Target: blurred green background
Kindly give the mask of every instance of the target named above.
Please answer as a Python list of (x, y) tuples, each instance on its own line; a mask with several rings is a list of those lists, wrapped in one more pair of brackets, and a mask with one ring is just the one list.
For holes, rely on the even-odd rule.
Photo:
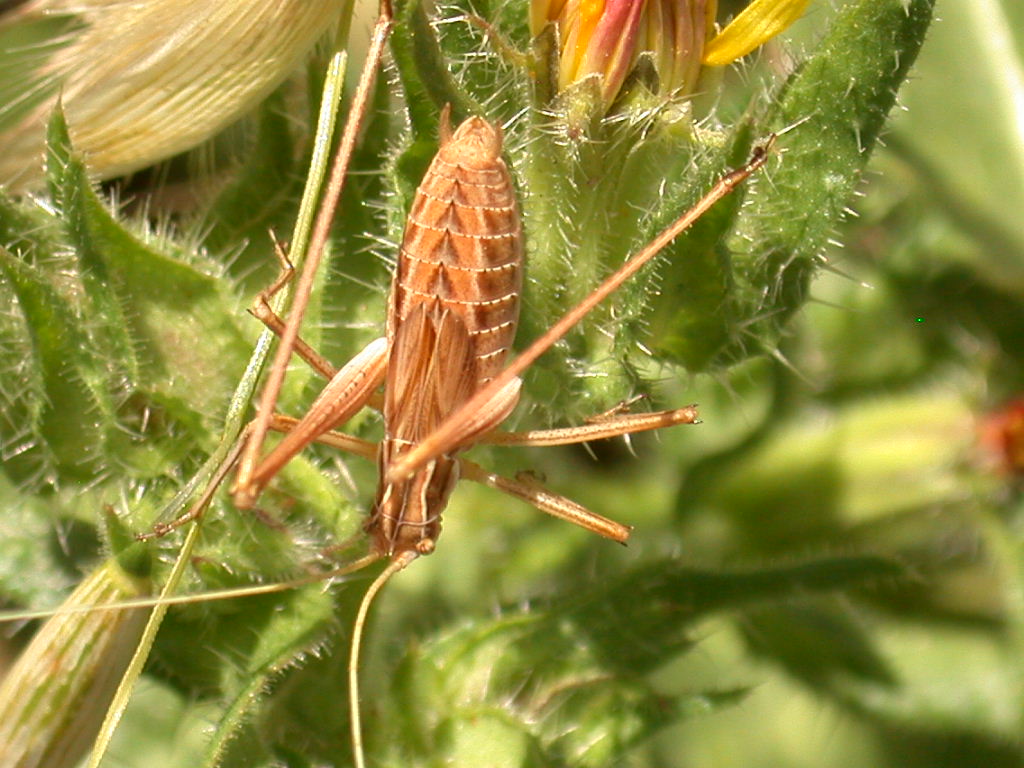
[[(775, 767), (1017, 766), (1024, 763), (1024, 557), (1021, 544), (1024, 390), (1024, 6), (1016, 0), (937, 0), (935, 23), (893, 115), (803, 309), (787, 326), (776, 351), (709, 375), (659, 375), (659, 403), (699, 402), (703, 424), (581, 449), (484, 450), (478, 460), (508, 474), (529, 469), (551, 489), (636, 527), (628, 548), (620, 548), (465, 482), (447, 511), (439, 550), (396, 578), (375, 608), (363, 677), (370, 760), (373, 765)], [(0, 479), (0, 585), (8, 607), (52, 607), (119, 535), (95, 521), (109, 504), (142, 531), (212, 449), (232, 385), (258, 329), (239, 310), (272, 275), (266, 225), (287, 232), (302, 169), (275, 141), (297, 97), (285, 89), (220, 145), (246, 140), (261, 148), (220, 187), (205, 212), (173, 204), (194, 174), (195, 160), (179, 160), (119, 188), (128, 232), (175, 264), (174, 279), (150, 273), (157, 261), (118, 267), (129, 292), (156, 288), (162, 300), (92, 308), (98, 317), (125, 312), (133, 337), (110, 336), (101, 323), (77, 331), (105, 340), (110, 358), (75, 357), (76, 338), (28, 339), (22, 320), (30, 297), (52, 328), (77, 328), (58, 308), (71, 290), (46, 206), (4, 200), (0, 244), (13, 254), (29, 239), (38, 252), (32, 274), (7, 267), (0, 308), (4, 472)], [(172, 610), (107, 760), (107, 766), (348, 765), (343, 665), (351, 613), (366, 581), (355, 581), (317, 603), (319, 592)], [(373, 467), (319, 449), (289, 469), (269, 504), (283, 532), (216, 502), (186, 587), (188, 592), (297, 574), (322, 548), (356, 529), (373, 481)], [(345, 306), (324, 302), (319, 335), (335, 363), (377, 333), (387, 266), (369, 257), (339, 259), (319, 296), (344, 295)], [(815, 41), (842, 3), (821, 3), (795, 29), (785, 45), (798, 53)], [(87, 371), (143, 383), (108, 402)], [(381, 215), (351, 206), (345, 233), (380, 232)], [(159, 581), (181, 540), (171, 537), (155, 545), (149, 566)], [(284, 408), (294, 414), (315, 385), (298, 367)], [(357, 175), (349, 201), (382, 197), (380, 175)], [(382, 137), (370, 136), (356, 162), (358, 171), (378, 170)], [(748, 85), (774, 62), (770, 51), (733, 78)], [(25, 449), (30, 424), (50, 441), (44, 459)], [(32, 625), (6, 631), (8, 657), (26, 644)], [(145, 193), (156, 188), (149, 213), (163, 222), (143, 237)], [(293, 615), (305, 617), (278, 637), (262, 629)], [(114, 224), (102, 224), (103, 247), (122, 247)], [(101, 445), (116, 445), (117, 466), (107, 466)], [(124, 443), (111, 443), (106, 423), (120, 425)], [(38, 371), (32, 345), (51, 355)], [(145, 362), (149, 358), (179, 362), (169, 370)], [(59, 374), (70, 354), (76, 374)]]

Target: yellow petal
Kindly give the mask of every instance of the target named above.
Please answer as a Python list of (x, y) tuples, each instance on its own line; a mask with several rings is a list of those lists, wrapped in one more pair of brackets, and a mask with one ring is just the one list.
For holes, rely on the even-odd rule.
[(703, 62), (705, 66), (724, 66), (749, 53), (786, 29), (802, 16), (810, 0), (754, 0), (716, 36), (705, 47)]
[(530, 25), (531, 35), (535, 37), (540, 34), (548, 22), (558, 21), (567, 0), (531, 0), (530, 7)]

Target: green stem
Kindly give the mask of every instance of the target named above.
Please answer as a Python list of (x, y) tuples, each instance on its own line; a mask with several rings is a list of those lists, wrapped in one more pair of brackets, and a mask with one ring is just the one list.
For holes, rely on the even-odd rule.
[[(206, 487), (210, 498), (204, 499), (207, 504), (233, 463), (232, 450), (239, 438), (262, 371), (269, 357), (274, 335), (268, 328), (260, 336), (228, 407), (219, 444), (201, 468), (162, 511), (161, 517), (172, 519), (180, 514), (200, 487)], [(310, 166), (292, 239), (294, 253), (305, 254), (328, 164), (344, 82), (347, 54), (339, 49), (331, 58), (325, 80)], [(168, 579), (160, 593), (160, 601), (151, 613), (136, 651), (123, 676), (93, 746), (87, 768), (97, 768), (106, 752), (114, 732), (126, 708), (135, 684), (140, 676), (168, 607), (164, 601), (175, 594), (191, 558), (200, 530), (201, 516), (191, 524)], [(278, 294), (274, 309), (281, 312), (291, 292), (287, 289)]]

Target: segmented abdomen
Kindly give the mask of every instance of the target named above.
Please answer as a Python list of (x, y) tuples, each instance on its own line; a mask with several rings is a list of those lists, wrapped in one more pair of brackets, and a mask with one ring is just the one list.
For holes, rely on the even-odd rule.
[(479, 382), (485, 382), (501, 370), (514, 339), (519, 312), (519, 296), (522, 279), (522, 243), (520, 219), (510, 175), (501, 155), (501, 133), (482, 118), (470, 118), (443, 142), (420, 185), (408, 219), (394, 279), (393, 292), (394, 321), (399, 324), (417, 303), (433, 303), (459, 315), (471, 335)]
[(423, 555), (432, 551), (441, 528), (441, 514), (458, 477), (458, 465), (452, 454), (441, 455), (410, 477), (392, 484), (384, 480), (392, 463), (435, 428), (501, 370), (516, 333), (522, 265), (521, 227), (510, 175), (501, 157), (501, 132), (481, 118), (472, 117), (450, 135), (444, 120), (441, 146), (420, 185), (408, 219), (393, 282), (388, 327), (389, 353), (385, 389), (385, 434), (378, 452), (381, 481), (373, 511), (366, 525), (378, 553), (392, 557), (411, 550)]

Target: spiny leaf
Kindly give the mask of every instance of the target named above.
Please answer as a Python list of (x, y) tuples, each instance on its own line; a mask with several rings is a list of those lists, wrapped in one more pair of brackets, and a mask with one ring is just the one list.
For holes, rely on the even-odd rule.
[(763, 607), (745, 613), (742, 630), (753, 652), (783, 665), (790, 674), (819, 690), (826, 689), (838, 681), (856, 679), (863, 683), (885, 688), (895, 688), (898, 683), (896, 676), (863, 626), (857, 622), (847, 607), (815, 600), (809, 604)]
[(230, 393), (231, 382), (244, 367), (245, 344), (229, 308), (234, 304), (223, 283), (184, 260), (180, 247), (162, 251), (139, 240), (122, 225), (99, 200), (89, 182), (85, 166), (69, 151), (66, 129), (59, 111), (51, 122), (49, 179), (53, 195), (60, 203), (67, 222), (67, 232), (80, 262), (83, 282), (92, 301), (96, 318), (102, 325), (101, 341), (112, 345), (106, 352), (113, 365), (123, 366), (137, 387), (143, 387), (179, 417), (195, 423), (195, 413), (218, 409)]
[(17, 473), (10, 458), (4, 460), (4, 475), (0, 475), (0, 503), (5, 511), (0, 521), (0, 592), (6, 604), (36, 606), (55, 605), (67, 595), (68, 590), (81, 575), (76, 572), (67, 572), (65, 555), (52, 546), (52, 500), (28, 493), (8, 480), (7, 475), (16, 477)]
[(295, 191), (300, 171), (296, 164), (296, 150), (282, 93), (275, 93), (261, 105), (255, 119), (257, 124), (254, 134), (246, 144), (244, 161), (212, 203), (204, 216), (208, 232), (204, 239), (205, 247), (215, 254), (227, 254), (241, 243), (248, 243), (246, 251), (229, 266), (233, 274), (242, 274), (254, 266), (256, 258), (264, 259), (265, 266), (274, 266), (268, 231), (271, 227), (289, 226), (281, 217), (282, 212), (292, 216), (291, 207), (283, 205)]
[[(724, 349), (734, 343), (743, 319), (734, 297), (736, 288), (731, 252), (722, 239), (733, 229), (747, 191), (746, 185), (717, 204), (680, 237), (667, 247), (657, 266), (660, 272), (651, 304), (649, 326), (643, 336), (646, 343), (656, 354), (695, 372), (708, 369)], [(737, 167), (746, 161), (752, 145), (752, 125), (741, 122), (728, 142), (701, 163), (695, 181), (687, 188), (669, 182), (658, 216), (658, 230), (695, 202), (693, 189), (709, 189), (727, 167)]]
[(59, 237), (61, 229), (55, 218), (40, 205), (34, 205), (13, 199), (4, 189), (0, 188), (0, 245), (17, 255), (29, 250), (36, 254), (36, 261), (57, 259), (64, 246)]
[(260, 736), (260, 723), (253, 723), (254, 717), (274, 719), (275, 700), (266, 701), (274, 683), (283, 677), (288, 667), (297, 663), (317, 644), (322, 642), (325, 631), (331, 624), (334, 606), (328, 595), (314, 586), (276, 600), (266, 623), (256, 628), (255, 641), (242, 659), (226, 663), (221, 675), (224, 697), (219, 720), (212, 735), (204, 765), (215, 766), (250, 766), (266, 760), (272, 752)]
[(772, 166), (767, 183), (761, 184), (742, 218), (741, 229), (751, 246), (736, 256), (737, 270), (747, 290), (745, 299), (751, 316), (763, 314), (761, 344), (771, 346), (777, 329), (806, 299), (809, 280), (831, 233), (840, 222), (904, 80), (919, 51), (931, 20), (934, 0), (858, 0), (843, 7), (817, 49), (788, 81), (764, 122), (765, 130), (793, 129), (780, 139), (782, 161)]
[(626, 576), (529, 614), (512, 614), (454, 630), (408, 654), (395, 677), (390, 705), (394, 715), (378, 718), (374, 741), (385, 754), (417, 754), (424, 763), (442, 754), (455, 764), (464, 764), (491, 739), (503, 745), (500, 751), (508, 765), (562, 765), (601, 766), (623, 761), (628, 750), (664, 726), (704, 707), (726, 706), (742, 696), (742, 692), (703, 691), (676, 698), (657, 692), (645, 676), (695, 643), (689, 633), (696, 621), (712, 612), (805, 596), (904, 576), (904, 569), (888, 559), (869, 557), (822, 559), (787, 567), (728, 573), (696, 570), (672, 561), (649, 563)]
[(79, 269), (79, 276), (92, 305), (90, 313), (96, 322), (94, 330), (97, 347), (106, 351), (106, 358), (111, 364), (111, 375), (121, 379), (121, 388), (128, 392), (138, 384), (138, 364), (125, 317), (118, 296), (114, 293), (110, 275), (88, 218), (89, 201), (85, 198), (91, 194), (82, 164), (72, 157), (70, 138), (62, 110), (58, 105), (48, 126), (47, 157), (48, 180), (52, 198), (63, 213), (62, 223), (74, 247)]
[(69, 477), (91, 477), (95, 470), (94, 464), (100, 460), (105, 435), (114, 428), (113, 406), (108, 393), (105, 371), (83, 329), (81, 320), (65, 299), (52, 288), (49, 279), (39, 270), (22, 262), (4, 249), (0, 249), (0, 269), (12, 287), (30, 335), (34, 360), (33, 370), (41, 377), (45, 401), (34, 407), (32, 430), (45, 442), (45, 448)]
[(567, 603), (562, 610), (602, 652), (606, 663), (620, 672), (643, 673), (693, 643), (687, 632), (696, 620), (710, 613), (749, 604), (769, 602), (819, 592), (843, 590), (868, 583), (905, 577), (905, 569), (893, 560), (877, 556), (823, 558), (792, 566), (735, 572), (697, 570), (672, 561), (649, 563), (610, 585)]

